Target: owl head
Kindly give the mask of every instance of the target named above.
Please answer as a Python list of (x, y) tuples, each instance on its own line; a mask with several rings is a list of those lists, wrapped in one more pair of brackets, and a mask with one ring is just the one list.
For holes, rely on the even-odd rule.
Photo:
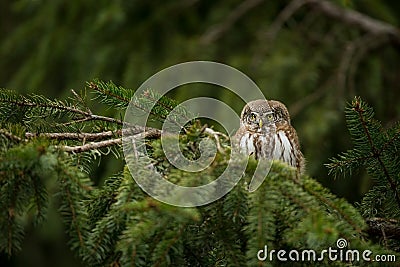
[(257, 132), (266, 132), (274, 128), (272, 127), (286, 124), (290, 125), (290, 118), (289, 113), (285, 105), (278, 101), (272, 100), (256, 100), (248, 103), (243, 109), (241, 115), (241, 125), (247, 128), (248, 131)]

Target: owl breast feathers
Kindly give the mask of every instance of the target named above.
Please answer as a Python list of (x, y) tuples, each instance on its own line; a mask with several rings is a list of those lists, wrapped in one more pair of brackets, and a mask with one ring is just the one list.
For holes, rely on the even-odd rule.
[(234, 137), (234, 143), (238, 146), (241, 153), (248, 155), (254, 155), (256, 159), (262, 158), (272, 160), (280, 160), (296, 168), (302, 174), (304, 167), (304, 158), (302, 153), (301, 153), (297, 134), (294, 128), (291, 126), (289, 113), (285, 105), (278, 101), (270, 100), (257, 100), (247, 103), (241, 113), (240, 127)]

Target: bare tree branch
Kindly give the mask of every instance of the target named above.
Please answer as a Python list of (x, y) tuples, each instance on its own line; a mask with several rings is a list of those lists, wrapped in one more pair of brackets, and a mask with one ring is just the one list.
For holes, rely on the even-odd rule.
[(340, 21), (351, 26), (355, 26), (369, 33), (376, 35), (387, 35), (393, 38), (396, 42), (400, 42), (400, 31), (394, 26), (388, 23), (375, 19), (351, 9), (345, 9), (325, 0), (293, 0), (287, 5), (277, 17), (275, 21), (271, 25), (266, 35), (273, 39), (287, 20), (298, 10), (305, 5), (308, 5), (323, 14), (327, 16)]
[(39, 134), (27, 132), (25, 135), (28, 138), (41, 137), (45, 137), (50, 139), (65, 140), (85, 140), (89, 141), (94, 140), (99, 140), (109, 138), (116, 136), (121, 136), (122, 132), (121, 130), (116, 130), (118, 131), (110, 131), (95, 133), (43, 133), (39, 133)]
[(313, 92), (295, 102), (289, 107), (290, 113), (292, 118), (296, 117), (299, 113), (307, 107), (308, 107), (313, 103), (317, 101), (322, 98), (327, 91), (327, 88), (332, 84), (334, 80), (333, 75), (332, 77), (328, 79), (320, 86)]
[[(377, 38), (374, 34), (368, 33), (352, 41), (347, 43), (344, 48), (337, 71), (337, 87), (338, 89), (337, 98), (343, 99), (346, 89), (349, 89), (350, 95), (354, 95), (354, 76), (358, 66), (358, 64), (362, 57), (368, 51), (378, 43), (383, 43), (385, 38)], [(359, 59), (355, 62), (356, 57)]]
[(285, 7), (273, 22), (270, 26), (268, 30), (265, 35), (267, 40), (272, 43), (275, 38), (276, 38), (276, 36), (283, 26), (288, 19), (292, 17), (297, 10), (298, 10), (310, 1), (311, 0), (293, 0)]
[(214, 138), (216, 145), (217, 149), (220, 153), (224, 153), (220, 142), (219, 137), (220, 136), (224, 137), (226, 140), (229, 140), (229, 137), (224, 134), (220, 132), (214, 131), (213, 129), (209, 128), (205, 128), (204, 131), (204, 133)]
[(319, 11), (324, 14), (330, 17), (338, 20), (342, 22), (351, 26), (355, 26), (360, 28), (369, 33), (376, 35), (386, 35), (391, 37), (395, 42), (400, 43), (400, 31), (394, 26), (390, 24), (370, 17), (354, 10), (341, 8), (334, 4), (328, 1), (324, 0), (307, 0), (308, 4), (310, 4)]
[[(126, 128), (122, 130), (101, 132), (97, 133), (41, 133), (37, 134), (28, 132), (25, 134), (27, 138), (44, 137), (60, 141), (65, 140), (80, 140), (84, 142), (100, 140), (100, 141), (74, 146), (68, 146), (64, 145), (58, 147), (66, 152), (77, 153), (85, 152), (96, 149), (109, 147), (122, 144), (122, 135), (124, 134), (128, 138), (136, 139), (139, 138), (159, 138), (163, 132), (158, 129), (148, 127), (144, 129), (144, 128), (138, 126), (135, 128)], [(204, 133), (214, 138), (218, 149), (222, 154), (223, 150), (218, 136), (220, 136), (228, 140), (230, 138), (222, 133), (209, 128), (205, 128)], [(22, 141), (25, 140), (15, 136), (11, 137), (8, 132), (0, 129), (0, 134), (6, 134), (12, 138), (18, 138)], [(109, 139), (107, 138), (120, 137), (113, 139)], [(108, 139), (106, 141), (101, 139)]]
[(380, 46), (384, 44), (389, 40), (389, 36), (384, 36), (380, 38), (376, 38), (375, 36), (371, 35), (366, 35), (364, 40), (360, 40), (358, 48), (356, 51), (355, 55), (354, 55), (348, 70), (348, 78), (349, 82), (348, 84), (350, 95), (355, 95), (355, 76), (359, 65), (362, 60), (367, 54), (369, 52), (374, 49), (376, 49)]
[[(386, 42), (391, 40), (396, 43), (400, 44), (400, 31), (394, 26), (388, 23), (375, 19), (351, 9), (345, 9), (325, 0), (293, 0), (282, 10), (270, 26), (267, 32), (263, 33), (259, 38), (259, 42), (264, 44), (262, 48), (254, 54), (251, 65), (254, 67), (258, 65), (263, 57), (271, 46), (282, 27), (299, 9), (305, 6), (312, 8), (314, 12), (320, 13), (326, 16), (337, 20), (347, 25), (359, 28), (366, 32), (367, 35), (371, 35), (378, 39), (377, 36)], [(381, 38), (385, 36), (389, 38)]]
[(64, 151), (74, 153), (78, 153), (85, 152), (96, 149), (114, 146), (117, 145), (121, 145), (122, 143), (122, 138), (117, 138), (119, 139), (114, 139), (106, 140), (98, 142), (94, 142), (83, 145), (77, 146), (61, 146), (60, 148)]
[(252, 67), (258, 66), (264, 56), (268, 51), (276, 38), (277, 35), (283, 26), (286, 22), (288, 20), (302, 7), (310, 1), (308, 0), (293, 0), (282, 10), (276, 18), (271, 24), (266, 33), (262, 32), (259, 36), (259, 42), (264, 45), (253, 55), (251, 63)]
[[(122, 143), (122, 138), (118, 138), (114, 139), (105, 140), (97, 142), (92, 142), (87, 144), (75, 146), (60, 146), (59, 148), (66, 152), (77, 153), (85, 152), (96, 149), (110, 147), (117, 145), (121, 145)], [(144, 138), (153, 138), (160, 137), (161, 133), (161, 130), (156, 129), (152, 128), (147, 128), (147, 130), (143, 132), (132, 134), (131, 134), (127, 137), (133, 139)], [(107, 136), (110, 133), (106, 132), (105, 132)], [(103, 133), (98, 133), (101, 134), (105, 134)], [(126, 130), (129, 131), (129, 129)]]
[(360, 62), (367, 52), (375, 48), (385, 42), (385, 38), (375, 38), (375, 35), (370, 34), (366, 34), (348, 43), (344, 48), (337, 70), (318, 88), (313, 92), (291, 105), (289, 108), (291, 116), (294, 117), (304, 109), (314, 102), (319, 100), (326, 92), (326, 89), (333, 84), (337, 83), (336, 87), (337, 89), (337, 99), (343, 99), (345, 90), (348, 89), (349, 95), (355, 95), (354, 77)]
[(201, 43), (206, 44), (212, 43), (222, 37), (239, 19), (249, 11), (259, 5), (264, 0), (248, 0), (243, 2), (234, 9), (227, 17), (224, 21), (214, 26), (207, 31), (201, 38)]

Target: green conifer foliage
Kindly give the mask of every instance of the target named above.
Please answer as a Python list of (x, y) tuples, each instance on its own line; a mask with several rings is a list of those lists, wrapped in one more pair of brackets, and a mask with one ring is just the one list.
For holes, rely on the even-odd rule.
[[(30, 225), (39, 226), (47, 217), (47, 208), (52, 197), (57, 199), (70, 247), (85, 266), (279, 266), (283, 263), (278, 260), (259, 261), (256, 254), (267, 245), (270, 250), (313, 249), (317, 251), (336, 246), (337, 239), (345, 238), (353, 249), (369, 249), (376, 253), (394, 253), (395, 246), (382, 246), (367, 234), (370, 226), (365, 219), (379, 216), (383, 218), (399, 219), (398, 186), (398, 157), (399, 127), (385, 130), (373, 118), (373, 110), (357, 98), (346, 111), (349, 128), (355, 147), (332, 161), (328, 166), (335, 174), (348, 173), (364, 165), (376, 183), (357, 209), (346, 201), (334, 195), (312, 178), (305, 175), (297, 178), (295, 170), (280, 162), (273, 162), (270, 173), (257, 191), (249, 194), (247, 187), (258, 162), (250, 157), (244, 178), (224, 197), (208, 205), (194, 208), (180, 208), (161, 203), (144, 193), (131, 177), (136, 175), (149, 176), (151, 167), (175, 183), (190, 186), (207, 183), (217, 178), (227, 165), (230, 153), (229, 140), (220, 137), (221, 146), (212, 164), (199, 175), (177, 169), (168, 162), (162, 150), (157, 129), (151, 129), (146, 143), (151, 159), (136, 159), (141, 167), (131, 173), (126, 166), (120, 173), (109, 177), (101, 186), (92, 182), (89, 175), (95, 158), (111, 152), (121, 158), (122, 120), (94, 114), (91, 110), (86, 90), (111, 107), (123, 110), (128, 104), (134, 92), (111, 83), (95, 80), (79, 95), (73, 92), (75, 101), (51, 100), (38, 95), (22, 96), (8, 90), (0, 90), (0, 213), (0, 250), (11, 257), (21, 250), (25, 232)], [(207, 138), (215, 141), (215, 136), (210, 136), (199, 121), (192, 121), (178, 137), (183, 154), (189, 158), (199, 157), (199, 143)], [(155, 119), (163, 121), (176, 104), (173, 100), (163, 97), (151, 111)], [(133, 100), (136, 105), (147, 110), (155, 94), (150, 90), (140, 98)], [(299, 266), (326, 266), (330, 261), (326, 257), (323, 261), (299, 262)], [(337, 261), (336, 266), (348, 266), (353, 263)], [(186, 116), (188, 111), (180, 110), (178, 116)], [(133, 127), (132, 131), (138, 133), (144, 130)], [(354, 265), (364, 264), (355, 260)]]
[[(350, 175), (361, 168), (365, 168), (368, 174), (373, 180), (374, 183), (371, 189), (367, 192), (358, 206), (363, 217), (374, 223), (379, 220), (381, 224), (391, 220), (398, 228), (400, 216), (400, 174), (399, 170), (400, 166), (399, 150), (400, 144), (400, 128), (398, 123), (385, 130), (380, 122), (374, 119), (374, 111), (370, 106), (359, 98), (355, 98), (346, 110), (346, 118), (349, 131), (355, 147), (341, 154), (336, 158), (331, 159), (331, 163), (327, 165), (333, 175)], [(398, 249), (400, 245), (398, 241), (392, 244), (393, 248)], [(392, 238), (390, 232), (386, 238), (384, 234), (385, 243), (387, 237)]]

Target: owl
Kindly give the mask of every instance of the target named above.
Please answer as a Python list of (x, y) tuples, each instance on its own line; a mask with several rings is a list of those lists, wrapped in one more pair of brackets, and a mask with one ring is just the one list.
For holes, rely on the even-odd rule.
[(240, 127), (234, 136), (234, 139), (241, 153), (248, 155), (253, 155), (257, 159), (261, 158), (273, 160), (280, 160), (296, 168), (299, 174), (303, 173), (304, 165), (304, 158), (299, 145), (298, 137), (296, 131), (291, 125), (289, 113), (285, 105), (278, 101), (272, 100), (256, 100), (246, 104), (241, 113)]

